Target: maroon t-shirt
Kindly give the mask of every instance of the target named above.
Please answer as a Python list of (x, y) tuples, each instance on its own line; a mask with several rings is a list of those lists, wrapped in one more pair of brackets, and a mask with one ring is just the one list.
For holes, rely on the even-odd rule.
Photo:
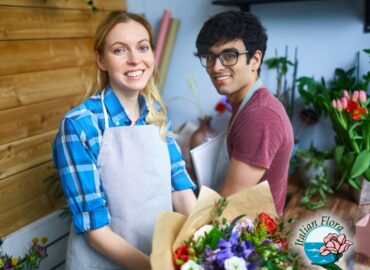
[[(260, 88), (254, 94), (237, 116), (232, 126), (228, 136), (228, 149), (230, 157), (250, 165), (265, 168), (266, 170), (260, 181), (267, 180), (270, 186), (278, 215), (282, 214), (286, 198), (288, 173), (289, 163), (294, 143), (294, 138), (291, 123), (283, 106), (278, 99), (271, 94), (266, 88)], [(240, 103), (233, 106), (234, 115), (240, 105)]]

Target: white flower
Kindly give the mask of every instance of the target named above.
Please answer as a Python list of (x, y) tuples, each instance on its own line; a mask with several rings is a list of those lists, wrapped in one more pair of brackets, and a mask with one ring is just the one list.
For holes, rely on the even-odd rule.
[(193, 238), (194, 240), (198, 240), (199, 238), (204, 237), (206, 233), (210, 232), (214, 227), (211, 225), (204, 225), (195, 232)]
[(181, 270), (204, 270), (204, 268), (202, 266), (191, 260), (188, 260), (186, 263), (181, 266)]
[(232, 231), (232, 232), (239, 231), (245, 231), (252, 232), (254, 228), (254, 224), (252, 220), (248, 218), (244, 217), (245, 218), (240, 219), (235, 226)]
[(247, 270), (245, 260), (239, 257), (234, 256), (230, 258), (225, 260), (224, 264), (225, 270)]

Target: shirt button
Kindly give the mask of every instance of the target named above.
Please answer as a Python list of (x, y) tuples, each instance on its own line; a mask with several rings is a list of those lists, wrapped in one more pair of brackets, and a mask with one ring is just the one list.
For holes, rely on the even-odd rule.
[(115, 124), (118, 125), (119, 125), (119, 121), (116, 121)]

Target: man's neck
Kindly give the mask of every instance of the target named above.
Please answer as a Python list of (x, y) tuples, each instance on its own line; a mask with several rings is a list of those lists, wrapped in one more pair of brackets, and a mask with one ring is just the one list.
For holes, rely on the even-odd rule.
[(229, 103), (234, 104), (241, 103), (245, 96), (255, 83), (258, 79), (257, 77), (254, 81), (248, 84), (242, 88), (238, 91), (232, 94), (228, 97)]

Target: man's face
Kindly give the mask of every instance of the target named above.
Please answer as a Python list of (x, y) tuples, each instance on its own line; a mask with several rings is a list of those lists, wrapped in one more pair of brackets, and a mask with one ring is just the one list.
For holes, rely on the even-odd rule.
[[(257, 71), (260, 64), (260, 51), (257, 51), (254, 56), (251, 56), (250, 64), (247, 64), (247, 54), (242, 54), (238, 56), (238, 60), (236, 64), (232, 66), (224, 66), (217, 58), (213, 66), (205, 68), (219, 94), (223, 95), (227, 95), (232, 99), (236, 101), (240, 101), (246, 92), (258, 78)], [(218, 55), (223, 52), (228, 51), (244, 51), (248, 50), (241, 39), (236, 40), (223, 43), (219, 42), (209, 49), (209, 53), (212, 54)]]

